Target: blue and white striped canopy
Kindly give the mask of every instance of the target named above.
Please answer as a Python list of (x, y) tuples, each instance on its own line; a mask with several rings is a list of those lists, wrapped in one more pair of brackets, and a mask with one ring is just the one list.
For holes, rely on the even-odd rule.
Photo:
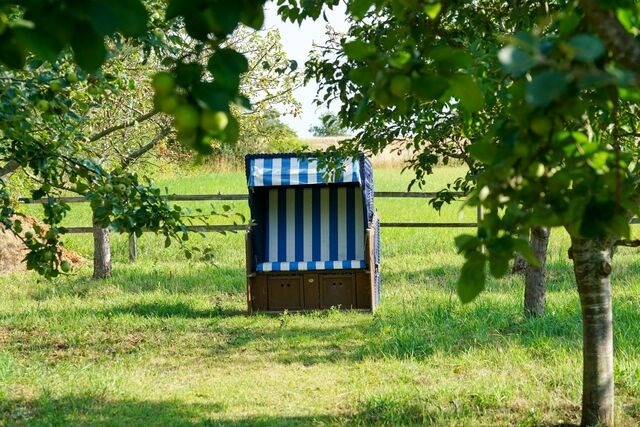
[(361, 183), (360, 160), (349, 160), (344, 162), (342, 173), (327, 176), (326, 171), (320, 167), (315, 159), (309, 158), (283, 157), (258, 157), (249, 159), (248, 172), (248, 187), (283, 186), (337, 183)]

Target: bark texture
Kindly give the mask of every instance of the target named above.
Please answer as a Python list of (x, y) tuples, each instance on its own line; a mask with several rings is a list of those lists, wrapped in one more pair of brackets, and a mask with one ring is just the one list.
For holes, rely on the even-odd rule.
[(6, 164), (1, 167), (0, 168), (0, 178), (4, 180), (10, 178), (13, 173), (20, 167), (20, 165), (17, 161), (13, 160), (9, 160)]
[(585, 17), (590, 27), (597, 33), (611, 53), (614, 59), (633, 71), (640, 72), (640, 44), (635, 39), (619, 22), (613, 9), (606, 9), (601, 6), (597, 0), (580, 0), (579, 2), (585, 14)]
[(583, 371), (582, 426), (614, 426), (614, 394), (612, 321), (611, 288), (610, 276), (612, 269), (611, 264), (615, 239), (587, 239), (572, 237), (572, 244), (570, 254), (574, 264), (574, 270), (581, 304), (583, 327)]
[(134, 232), (129, 235), (128, 241), (128, 245), (129, 261), (134, 263), (137, 259), (137, 238)]
[(528, 264), (524, 257), (519, 253), (517, 253), (515, 258), (514, 259), (511, 271), (512, 274), (520, 274), (525, 272)]
[(526, 262), (525, 279), (524, 313), (528, 317), (536, 317), (543, 316), (545, 311), (546, 283), (546, 259), (550, 233), (549, 229), (545, 227), (536, 227), (531, 230), (530, 241), (534, 254), (539, 264), (538, 268)]
[(94, 219), (93, 224), (94, 252), (94, 260), (93, 279), (103, 279), (111, 276), (112, 268), (110, 245), (109, 229), (100, 227)]

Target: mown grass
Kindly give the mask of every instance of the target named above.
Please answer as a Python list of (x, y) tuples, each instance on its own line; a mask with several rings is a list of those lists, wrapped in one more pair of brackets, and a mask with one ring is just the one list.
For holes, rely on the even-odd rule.
[[(547, 315), (530, 321), (522, 317), (522, 279), (518, 277), (488, 281), (486, 292), (472, 304), (462, 306), (455, 297), (455, 280), (462, 261), (453, 248), (453, 236), (465, 231), (452, 229), (383, 229), (383, 233), (383, 300), (376, 314), (332, 310), (302, 314), (246, 316), (243, 235), (211, 235), (193, 240), (214, 246), (217, 256), (216, 266), (185, 260), (175, 248), (162, 249), (162, 239), (145, 235), (140, 241), (138, 263), (128, 264), (125, 238), (114, 236), (114, 276), (107, 281), (91, 281), (88, 265), (69, 277), (47, 282), (31, 274), (2, 277), (0, 305), (0, 425), (265, 425), (550, 425), (579, 422), (581, 379), (581, 328), (578, 302), (566, 253), (568, 241), (561, 230), (554, 231), (549, 257)], [(631, 426), (640, 424), (640, 331), (637, 327), (640, 302), (640, 266), (634, 251), (624, 249), (617, 252), (614, 294), (617, 424)], [(383, 220), (457, 221), (459, 207), (450, 207), (442, 215), (432, 212), (424, 200), (380, 200), (376, 202)], [(242, 173), (169, 178), (164, 182), (174, 193), (245, 192)], [(376, 171), (377, 190), (404, 190), (409, 179), (392, 170)], [(66, 245), (89, 257), (91, 252), (89, 236), (72, 236)], [(435, 190), (460, 169), (440, 169), (429, 190)], [(74, 206), (75, 222), (84, 214)], [(474, 220), (470, 210), (464, 220)]]

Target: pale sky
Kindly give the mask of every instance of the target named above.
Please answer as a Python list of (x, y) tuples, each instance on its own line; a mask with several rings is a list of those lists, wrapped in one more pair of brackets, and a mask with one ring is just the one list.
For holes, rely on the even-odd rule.
[[(273, 2), (269, 2), (266, 7), (265, 20), (265, 28), (279, 28), (284, 49), (289, 59), (296, 60), (300, 69), (302, 69), (312, 49), (312, 43), (321, 44), (326, 41), (325, 28), (327, 24), (321, 17), (318, 21), (305, 20), (301, 26), (289, 22), (285, 23), (277, 16), (277, 5)], [(299, 89), (293, 94), (302, 105), (302, 115), (297, 117), (289, 116), (283, 116), (282, 121), (292, 128), (300, 137), (312, 136), (308, 129), (313, 125), (319, 124), (319, 116), (328, 110), (325, 108), (317, 108), (311, 103), (315, 98), (318, 86), (311, 82), (307, 86)], [(331, 26), (338, 31), (347, 31), (347, 26), (342, 2), (338, 8), (327, 12), (327, 17)], [(331, 111), (336, 111), (338, 105), (335, 101), (331, 106)]]

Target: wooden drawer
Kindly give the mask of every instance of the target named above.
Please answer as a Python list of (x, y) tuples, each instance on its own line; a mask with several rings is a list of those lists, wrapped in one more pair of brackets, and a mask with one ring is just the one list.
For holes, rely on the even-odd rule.
[(277, 276), (269, 276), (267, 279), (268, 301), (268, 310), (299, 310), (303, 308), (303, 289), (302, 276), (298, 275), (279, 275)]
[(350, 273), (348, 274), (324, 274), (320, 275), (320, 308), (339, 307), (345, 309), (355, 307), (355, 284), (354, 275)]
[(319, 285), (318, 274), (314, 273), (308, 273), (304, 275), (303, 285), (304, 291), (304, 309), (316, 309), (320, 308), (320, 294)]

